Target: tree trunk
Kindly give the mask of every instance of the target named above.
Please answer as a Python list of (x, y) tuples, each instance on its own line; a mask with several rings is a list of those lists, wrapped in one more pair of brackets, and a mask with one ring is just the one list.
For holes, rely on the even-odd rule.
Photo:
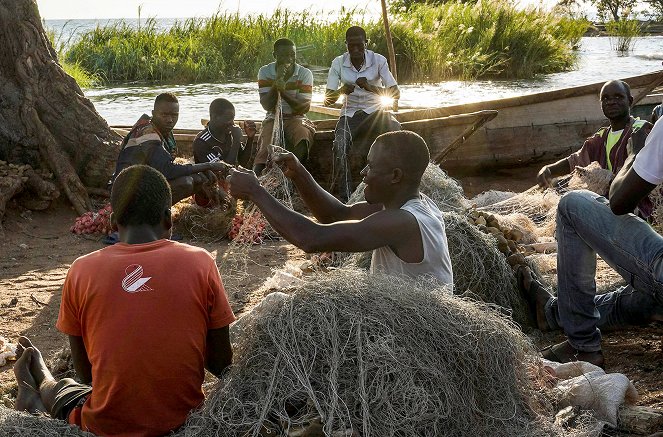
[(122, 138), (112, 131), (104, 119), (100, 117), (75, 81), (63, 71), (57, 60), (57, 56), (43, 28), (36, 2), (32, 0), (0, 1), (0, 159), (15, 164), (26, 164), (52, 172), (61, 188), (79, 214), (91, 209), (86, 187), (99, 188), (105, 186), (112, 172)]

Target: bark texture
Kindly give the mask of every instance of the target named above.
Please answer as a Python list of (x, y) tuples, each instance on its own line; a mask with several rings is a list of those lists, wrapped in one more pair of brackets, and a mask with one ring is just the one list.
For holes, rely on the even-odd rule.
[(75, 81), (63, 71), (57, 59), (57, 55), (46, 36), (35, 0), (13, 0), (0, 2), (0, 159), (15, 164), (28, 164), (33, 168), (52, 172), (61, 190), (65, 194), (80, 215), (91, 208), (86, 187), (99, 188), (104, 187), (113, 169), (122, 138), (110, 129), (105, 120), (101, 118)]

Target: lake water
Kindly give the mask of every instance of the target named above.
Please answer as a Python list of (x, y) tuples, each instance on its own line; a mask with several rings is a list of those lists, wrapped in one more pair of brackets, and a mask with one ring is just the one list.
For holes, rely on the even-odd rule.
[[(661, 69), (663, 57), (663, 36), (637, 38), (634, 49), (625, 56), (619, 56), (612, 48), (613, 39), (606, 37), (582, 37), (576, 69), (572, 71), (541, 76), (533, 80), (449, 81), (432, 84), (411, 84), (401, 85), (401, 106), (439, 106), (500, 98), (556, 89), (637, 75)], [(262, 118), (265, 114), (258, 101), (257, 84), (252, 81), (208, 84), (190, 84), (159, 86), (125, 85), (99, 89), (86, 89), (85, 94), (93, 103), (100, 114), (112, 125), (132, 125), (142, 113), (150, 113), (155, 95), (164, 92), (174, 92), (180, 100), (180, 119), (177, 126), (183, 128), (200, 128), (200, 118), (208, 118), (208, 105), (216, 97), (225, 97), (236, 105), (237, 118)], [(64, 35), (76, 34), (93, 28), (98, 24), (103, 25), (110, 21), (76, 20), (68, 21), (54, 20), (46, 22), (46, 26), (57, 29)], [(325, 76), (316, 77), (313, 102), (321, 102), (325, 86)], [(167, 29), (175, 20), (159, 20), (159, 25)]]

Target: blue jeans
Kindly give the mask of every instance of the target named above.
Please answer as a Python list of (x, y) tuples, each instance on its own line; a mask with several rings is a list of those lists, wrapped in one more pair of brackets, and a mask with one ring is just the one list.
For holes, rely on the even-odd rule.
[[(600, 351), (601, 330), (613, 329), (630, 325), (645, 325), (655, 318), (663, 317), (663, 238), (641, 219), (632, 214), (617, 216), (612, 213), (607, 199), (589, 191), (574, 191), (563, 196), (557, 209), (558, 271), (558, 295), (546, 304), (546, 319), (552, 328), (559, 327), (564, 330), (570, 344), (578, 350), (588, 352)], [(596, 296), (596, 254), (620, 274), (628, 285), (610, 293)]]

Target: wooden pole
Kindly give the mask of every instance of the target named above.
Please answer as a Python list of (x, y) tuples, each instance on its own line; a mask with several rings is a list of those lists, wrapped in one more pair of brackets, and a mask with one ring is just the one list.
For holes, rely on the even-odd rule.
[[(391, 33), (389, 24), (386, 0), (381, 0), (382, 14), (383, 21), (384, 25), (389, 59), (390, 69), (392, 74), (397, 81), (398, 79), (397, 74), (397, 70), (395, 54)], [(398, 112), (398, 100), (394, 98), (393, 110)]]

